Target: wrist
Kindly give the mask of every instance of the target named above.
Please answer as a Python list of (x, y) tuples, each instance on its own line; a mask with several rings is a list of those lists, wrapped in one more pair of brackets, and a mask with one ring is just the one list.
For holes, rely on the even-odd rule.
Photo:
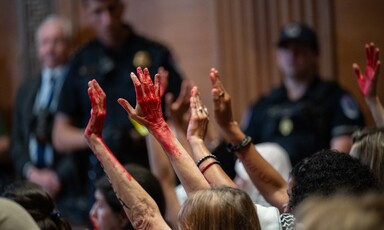
[(366, 97), (365, 98), (366, 104), (371, 107), (371, 106), (375, 106), (380, 103), (379, 97), (377, 96), (370, 97), (368, 96)]
[(201, 158), (205, 156), (210, 154), (210, 152), (207, 148), (203, 140), (199, 139), (195, 139), (197, 140), (189, 141), (189, 144), (191, 148), (193, 157), (195, 161), (196, 161)]
[(241, 141), (236, 144), (228, 144), (227, 147), (228, 152), (232, 153), (236, 153), (247, 147), (251, 144), (252, 144), (252, 138), (249, 136), (245, 136)]
[(232, 144), (235, 145), (239, 143), (244, 139), (245, 135), (240, 128), (239, 124), (235, 121), (231, 121), (226, 127), (222, 128), (224, 137), (227, 142)]

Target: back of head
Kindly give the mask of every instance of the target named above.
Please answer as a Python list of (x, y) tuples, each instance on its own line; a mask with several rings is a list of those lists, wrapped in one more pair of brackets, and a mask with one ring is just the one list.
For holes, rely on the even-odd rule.
[(367, 165), (372, 171), (377, 180), (379, 185), (381, 189), (384, 189), (384, 128), (376, 129), (367, 128), (362, 130), (356, 131), (353, 135), (353, 145), (351, 150), (350, 155), (360, 160), (363, 165)]
[(14, 183), (7, 186), (4, 191), (3, 196), (16, 202), (26, 209), (41, 229), (55, 229), (62, 230), (71, 229), (69, 223), (60, 217), (60, 212), (56, 209), (55, 204), (51, 196), (41, 186), (31, 182), (25, 181), (19, 181)]
[(242, 190), (229, 187), (222, 187), (220, 188), (215, 188), (198, 191), (188, 198), (181, 208), (179, 215), (179, 223), (180, 229), (185, 230), (189, 229), (197, 230), (210, 229), (214, 230), (225, 229), (232, 230), (237, 229), (241, 229), (245, 230), (250, 229), (260, 229), (260, 226), (255, 206), (249, 196)]
[(36, 223), (28, 212), (21, 206), (17, 203), (12, 200), (0, 197), (0, 229), (15, 230), (38, 230), (39, 228)]
[(356, 197), (352, 196), (338, 195), (330, 198), (318, 197), (312, 197), (304, 201), (295, 212), (296, 222), (297, 228), (303, 230), (318, 230), (322, 229), (333, 230), (361, 230), (359, 229), (370, 230), (383, 229), (384, 223), (384, 194), (368, 194), (361, 197), (359, 196)]
[(353, 158), (347, 154), (331, 150), (322, 150), (307, 158), (298, 163), (292, 170), (291, 175), (291, 179), (293, 179), (293, 185), (291, 189), (290, 197), (288, 205), (289, 210), (293, 210), (297, 205), (307, 197), (311, 195), (328, 196), (332, 195), (339, 191), (342, 191), (348, 194), (361, 194), (365, 192), (377, 189), (377, 183), (372, 173), (369, 168), (361, 164), (358, 160)]

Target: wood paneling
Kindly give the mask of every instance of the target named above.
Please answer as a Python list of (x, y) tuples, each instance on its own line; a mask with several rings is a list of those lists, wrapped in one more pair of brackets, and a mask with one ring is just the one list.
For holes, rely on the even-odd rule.
[(18, 25), (17, 14), (16, 1), (12, 0), (4, 0), (0, 2), (0, 12), (2, 19), (0, 22), (0, 31), (2, 35), (0, 46), (0, 77), (0, 105), (1, 109), (4, 109), (9, 112), (11, 106), (14, 98), (16, 89), (20, 81), (19, 70), (20, 51), (18, 47), (19, 43), (18, 36)]

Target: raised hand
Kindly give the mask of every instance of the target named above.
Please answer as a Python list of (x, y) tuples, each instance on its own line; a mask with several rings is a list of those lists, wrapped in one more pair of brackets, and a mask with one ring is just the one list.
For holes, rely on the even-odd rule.
[(88, 92), (91, 102), (92, 106), (91, 113), (91, 117), (87, 125), (84, 135), (89, 138), (92, 134), (94, 134), (100, 137), (101, 137), (102, 132), (105, 120), (106, 112), (106, 96), (104, 92), (99, 85), (96, 80), (92, 80), (88, 82)]
[(190, 104), (190, 120), (187, 131), (187, 138), (190, 142), (193, 139), (200, 139), (204, 141), (205, 136), (206, 136), (209, 119), (209, 116), (207, 108), (204, 105), (201, 100), (199, 92), (197, 87), (193, 87), (191, 91)]
[(214, 113), (216, 121), (221, 128), (225, 128), (229, 126), (230, 124), (234, 122), (231, 106), (231, 100), (230, 96), (226, 90), (225, 89), (220, 79), (220, 76), (218, 72), (214, 67), (210, 71), (210, 78), (212, 85), (212, 92), (211, 90), (213, 101), (214, 109)]
[(364, 97), (374, 97), (377, 95), (376, 92), (376, 88), (377, 78), (379, 74), (380, 69), (379, 52), (379, 48), (375, 47), (374, 43), (370, 43), (365, 45), (366, 59), (366, 65), (364, 73), (362, 75), (359, 65), (355, 63), (353, 64), (353, 68), (357, 79), (360, 91)]
[(134, 73), (131, 73), (131, 78), (134, 84), (135, 89), (136, 93), (136, 106), (134, 109), (129, 102), (122, 98), (118, 99), (119, 104), (126, 110), (130, 118), (134, 119), (134, 120), (150, 129), (154, 129), (160, 126), (165, 122), (163, 116), (161, 107), (160, 84), (159, 79), (160, 75), (158, 74), (155, 75), (155, 79), (153, 84), (149, 71), (146, 67), (143, 72), (140, 66), (137, 69), (138, 78)]
[(190, 103), (189, 104), (190, 98), (190, 94), (192, 86), (192, 82), (188, 80), (183, 80), (180, 93), (177, 99), (173, 102), (173, 94), (168, 92), (165, 96), (165, 112), (167, 117), (172, 120), (174, 125), (179, 128), (185, 133), (186, 129), (187, 129), (189, 117), (189, 112), (188, 114)]
[(169, 72), (168, 71), (163, 68), (165, 67), (159, 67), (158, 72), (158, 73), (160, 77), (159, 80), (160, 78), (160, 95), (162, 98), (165, 93), (168, 87)]

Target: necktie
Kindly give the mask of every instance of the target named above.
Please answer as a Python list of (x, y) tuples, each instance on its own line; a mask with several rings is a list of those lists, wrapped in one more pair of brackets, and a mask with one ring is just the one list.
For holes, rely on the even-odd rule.
[[(52, 151), (52, 150), (45, 142), (37, 141), (37, 157), (36, 166), (39, 168), (43, 168), (47, 166), (47, 162), (46, 158), (47, 158), (48, 151)], [(44, 105), (43, 103), (41, 106), (40, 111), (42, 111), (42, 113), (49, 113), (49, 109), (54, 97), (55, 91), (55, 87), (56, 79), (53, 75), (53, 71), (51, 71), (51, 75), (49, 81), (49, 89), (48, 100), (45, 101), (48, 102)], [(49, 116), (44, 116), (43, 120), (44, 119), (45, 119)], [(42, 122), (46, 125), (48, 123), (44, 122)]]

